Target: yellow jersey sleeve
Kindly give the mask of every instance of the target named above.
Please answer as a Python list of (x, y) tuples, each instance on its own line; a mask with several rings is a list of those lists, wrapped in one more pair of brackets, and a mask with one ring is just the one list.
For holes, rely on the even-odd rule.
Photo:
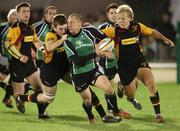
[(38, 42), (39, 41), (38, 37), (36, 33), (34, 33), (33, 40), (33, 42)]
[[(53, 42), (57, 41), (57, 38), (55, 34), (51, 32), (48, 32), (46, 35), (45, 39), (45, 43), (46, 47), (47, 45), (50, 41), (55, 41)], [(44, 61), (47, 65), (50, 61), (51, 62), (53, 56), (53, 52), (46, 52), (44, 56)]]
[(111, 27), (107, 28), (102, 30), (100, 30), (108, 36), (108, 37), (113, 39), (114, 37), (115, 39), (115, 28), (114, 27)]
[(148, 27), (141, 23), (139, 23), (141, 29), (141, 33), (145, 35), (151, 35), (153, 31), (153, 29)]
[(17, 29), (11, 28), (11, 26), (8, 30), (7, 37), (6, 38), (6, 42), (7, 42), (12, 45), (15, 44), (16, 41), (19, 36), (19, 33), (17, 33)]
[(20, 29), (17, 27), (11, 28), (11, 26), (8, 30), (7, 36), (6, 39), (5, 46), (7, 49), (7, 50), (14, 58), (18, 59), (23, 55), (19, 52), (20, 46), (20, 44), (15, 45), (16, 41), (20, 35)]

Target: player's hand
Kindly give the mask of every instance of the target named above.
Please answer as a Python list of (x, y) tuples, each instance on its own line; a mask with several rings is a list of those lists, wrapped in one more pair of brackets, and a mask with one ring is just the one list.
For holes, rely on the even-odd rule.
[(109, 59), (113, 59), (114, 57), (114, 55), (112, 51), (106, 51), (108, 52), (104, 52), (106, 53), (106, 57)]
[(174, 41), (173, 43), (170, 39), (166, 39), (165, 41), (164, 39), (165, 44), (167, 44), (171, 46), (172, 47), (174, 47), (175, 46)]
[(37, 53), (33, 50), (35, 49), (31, 49), (31, 55), (33, 60), (36, 60), (38, 57)]
[(106, 55), (106, 53), (101, 51), (99, 47), (99, 44), (95, 44), (95, 52), (97, 55), (98, 56), (102, 57)]
[(65, 41), (67, 38), (67, 34), (64, 34), (61, 39), (63, 41)]
[(24, 63), (27, 63), (28, 59), (28, 57), (24, 55), (22, 55), (19, 60)]

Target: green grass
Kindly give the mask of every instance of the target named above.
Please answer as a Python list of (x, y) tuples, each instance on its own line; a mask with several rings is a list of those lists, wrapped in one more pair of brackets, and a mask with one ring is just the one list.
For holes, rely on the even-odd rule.
[[(166, 123), (160, 124), (154, 122), (154, 113), (146, 90), (141, 84), (137, 90), (137, 94), (136, 96), (142, 105), (143, 109), (140, 111), (136, 110), (129, 102), (127, 102), (125, 98), (121, 99), (118, 99), (118, 103), (120, 107), (129, 112), (133, 115), (133, 119), (127, 120), (123, 119), (120, 123), (114, 124), (104, 124), (101, 120), (97, 113), (95, 113), (97, 123), (93, 125), (90, 125), (83, 110), (81, 106), (82, 101), (77, 92), (76, 94), (72, 86), (66, 84), (60, 83), (58, 88), (58, 92), (57, 92), (55, 101), (49, 106), (47, 110), (52, 119), (46, 120), (37, 120), (37, 109), (35, 104), (31, 103), (26, 103), (26, 113), (24, 114), (19, 113), (16, 108), (12, 109), (8, 109), (0, 102), (0, 131), (90, 131), (88, 130), (97, 131), (115, 131), (138, 130), (136, 131), (146, 130), (155, 131), (153, 130), (162, 131), (171, 131), (180, 130), (180, 86), (175, 84), (158, 84), (158, 87), (161, 98), (161, 108), (165, 118)], [(98, 89), (94, 88), (100, 98), (101, 102), (104, 106), (106, 110), (106, 104), (104, 98), (103, 92)], [(2, 99), (4, 92), (2, 89), (0, 92), (0, 99)], [(93, 109), (94, 113), (96, 111)], [(14, 100), (13, 102), (15, 107)]]

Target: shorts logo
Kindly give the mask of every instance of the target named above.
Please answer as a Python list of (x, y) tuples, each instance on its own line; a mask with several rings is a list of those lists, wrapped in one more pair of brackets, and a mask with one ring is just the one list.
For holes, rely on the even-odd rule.
[(43, 81), (48, 85), (50, 85), (47, 81)]
[(13, 73), (14, 76), (17, 77), (16, 73)]
[(76, 87), (77, 92), (78, 91), (81, 91), (81, 88), (80, 87)]

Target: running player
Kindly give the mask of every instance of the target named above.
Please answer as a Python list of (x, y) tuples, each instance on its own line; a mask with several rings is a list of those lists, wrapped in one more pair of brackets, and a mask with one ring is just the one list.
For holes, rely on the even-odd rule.
[[(41, 51), (45, 51), (44, 47), (40, 45), (37, 35), (36, 35), (34, 27), (33, 27), (29, 24), (30, 12), (30, 4), (25, 2), (23, 2), (16, 6), (16, 10), (18, 15), (19, 21), (18, 21), (10, 28), (9, 28), (5, 44), (5, 46), (10, 54), (12, 58), (11, 58), (9, 66), (11, 78), (12, 78), (12, 82), (14, 90), (14, 97), (15, 95), (18, 110), (23, 113), (25, 112), (24, 103), (18, 100), (17, 96), (24, 94), (24, 78), (26, 78), (29, 83), (35, 88), (35, 92), (39, 92), (41, 91), (39, 75), (39, 72), (34, 64), (31, 53), (32, 49), (34, 45)], [(44, 112), (44, 105), (38, 104), (39, 114), (43, 114)]]
[[(68, 21), (68, 28), (70, 33), (68, 36), (68, 41), (65, 42), (65, 50), (68, 57), (72, 65), (72, 69), (71, 69), (73, 85), (75, 86), (76, 92), (79, 92), (83, 100), (83, 107), (87, 114), (89, 119), (94, 119), (94, 116), (92, 112), (91, 113), (92, 104), (89, 86), (91, 84), (95, 85), (100, 88), (104, 90), (106, 93), (106, 98), (107, 102), (111, 103), (114, 115), (122, 116), (121, 115), (121, 110), (120, 112), (117, 106), (117, 100), (111, 85), (107, 78), (102, 73), (98, 71), (98, 68), (95, 61), (96, 56), (103, 56), (107, 54), (105, 53), (99, 52), (98, 47), (94, 52), (94, 43), (96, 43), (100, 40), (107, 37), (104, 34), (95, 28), (92, 27), (82, 28), (82, 16), (78, 14), (73, 14), (69, 16)], [(107, 81), (107, 84), (103, 84), (106, 83)]]
[(136, 88), (136, 76), (143, 83), (148, 90), (150, 97), (149, 95), (152, 104), (154, 108), (156, 121), (159, 122), (164, 122), (164, 119), (160, 111), (160, 100), (158, 91), (156, 87), (154, 77), (148, 63), (143, 55), (141, 45), (142, 47), (142, 44), (141, 39), (142, 35), (150, 35), (155, 38), (162, 40), (165, 43), (171, 45), (169, 46), (174, 46), (174, 43), (159, 32), (156, 30), (148, 27), (140, 23), (133, 21), (134, 15), (133, 11), (130, 6), (126, 5), (122, 5), (117, 8), (118, 17), (118, 25), (119, 26), (106, 29), (102, 32), (104, 32), (110, 37), (117, 40), (118, 41), (119, 51), (118, 72), (123, 85), (126, 90), (126, 94), (129, 98), (134, 99)]

